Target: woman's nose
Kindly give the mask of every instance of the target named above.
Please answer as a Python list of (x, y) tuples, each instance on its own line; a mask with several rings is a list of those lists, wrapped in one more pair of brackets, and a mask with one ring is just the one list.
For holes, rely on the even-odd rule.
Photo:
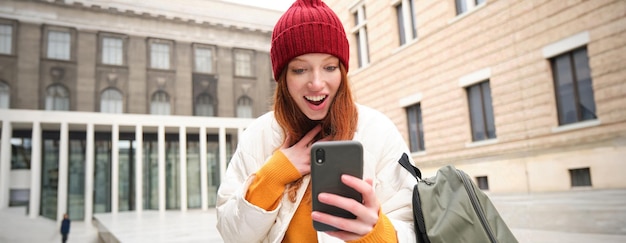
[(323, 76), (324, 75), (321, 75), (320, 71), (314, 71), (308, 84), (309, 88), (312, 90), (318, 90), (322, 89), (324, 85)]

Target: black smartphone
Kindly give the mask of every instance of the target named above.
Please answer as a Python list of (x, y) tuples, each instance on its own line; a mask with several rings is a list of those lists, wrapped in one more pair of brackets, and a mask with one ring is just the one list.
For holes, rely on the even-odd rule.
[[(311, 166), (312, 188), (312, 210), (322, 212), (341, 217), (354, 219), (356, 216), (349, 212), (339, 208), (318, 202), (318, 194), (322, 192), (330, 193), (353, 199), (362, 203), (362, 194), (341, 182), (341, 174), (348, 174), (358, 178), (363, 178), (363, 151), (361, 143), (357, 141), (347, 140), (342, 141), (323, 141), (314, 143), (311, 148)], [(334, 227), (319, 222), (313, 221), (314, 228), (318, 231), (334, 231), (339, 230)]]

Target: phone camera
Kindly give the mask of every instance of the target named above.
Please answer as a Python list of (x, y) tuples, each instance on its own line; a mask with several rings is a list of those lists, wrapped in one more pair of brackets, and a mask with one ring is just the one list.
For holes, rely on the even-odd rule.
[(325, 151), (322, 149), (317, 149), (315, 152), (316, 163), (320, 164), (324, 163), (325, 159)]

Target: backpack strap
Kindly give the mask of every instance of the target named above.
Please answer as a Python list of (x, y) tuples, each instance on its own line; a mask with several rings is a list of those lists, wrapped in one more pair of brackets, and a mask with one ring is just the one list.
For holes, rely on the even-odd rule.
[(419, 180), (421, 180), (421, 171), (416, 167), (409, 162), (409, 159), (407, 154), (403, 152), (402, 156), (398, 162), (414, 177)]
[[(431, 243), (427, 235), (423, 214), (421, 207), (421, 199), (419, 194), (418, 185), (419, 184), (415, 184), (413, 191), (413, 198), (412, 202), (414, 223), (415, 231), (417, 242), (422, 243)], [(421, 181), (421, 171), (416, 167), (409, 162), (408, 154), (404, 153), (403, 154), (399, 161), (400, 165), (406, 169), (411, 175), (416, 178), (417, 182)]]

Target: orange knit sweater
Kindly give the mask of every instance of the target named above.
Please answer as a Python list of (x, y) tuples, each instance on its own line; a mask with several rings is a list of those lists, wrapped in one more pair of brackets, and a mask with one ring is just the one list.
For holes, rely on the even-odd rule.
[[(246, 200), (255, 205), (269, 211), (274, 210), (279, 204), (287, 185), (301, 177), (297, 170), (284, 155), (281, 151), (276, 151), (270, 159), (257, 173), (246, 194)], [(283, 239), (283, 242), (317, 242), (317, 233), (313, 227), (311, 215), (312, 211), (311, 206), (311, 189), (307, 184), (307, 190), (290, 223)], [(367, 243), (370, 242), (397, 242), (395, 229), (388, 218), (379, 210), (379, 219), (374, 228), (370, 233), (360, 239), (351, 242)]]

